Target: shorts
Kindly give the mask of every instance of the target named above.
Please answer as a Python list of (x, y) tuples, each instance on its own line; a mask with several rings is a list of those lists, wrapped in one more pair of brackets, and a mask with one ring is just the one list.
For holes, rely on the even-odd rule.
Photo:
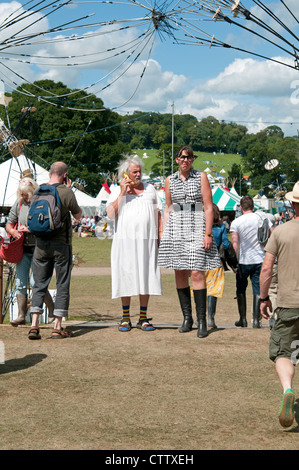
[(278, 358), (286, 358), (291, 360), (295, 366), (299, 358), (299, 308), (284, 308), (278, 307), (275, 312), (276, 316), (275, 323), (271, 331), (269, 350), (269, 356), (271, 360), (275, 362)]

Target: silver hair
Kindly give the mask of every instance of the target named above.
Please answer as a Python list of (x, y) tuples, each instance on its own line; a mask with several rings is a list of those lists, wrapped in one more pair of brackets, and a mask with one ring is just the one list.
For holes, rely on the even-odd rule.
[(142, 169), (144, 165), (143, 161), (137, 156), (139, 155), (128, 155), (124, 160), (120, 161), (119, 165), (117, 168), (118, 174), (118, 178), (119, 182), (123, 179), (124, 175), (124, 173), (128, 173), (131, 164), (139, 165)]
[(34, 180), (32, 178), (26, 177), (20, 180), (17, 191), (17, 198), (19, 203), (23, 202), (22, 194), (28, 194), (29, 196), (29, 200), (31, 200), (33, 195), (39, 187), (38, 183)]

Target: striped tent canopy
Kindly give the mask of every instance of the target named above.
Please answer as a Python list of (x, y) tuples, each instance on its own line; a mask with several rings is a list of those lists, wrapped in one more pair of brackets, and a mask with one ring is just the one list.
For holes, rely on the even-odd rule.
[[(239, 196), (234, 188), (233, 188), (229, 191), (219, 187), (214, 187), (212, 190), (213, 203), (215, 203), (218, 207), (220, 211), (232, 211), (236, 210), (237, 206), (240, 202), (241, 196)], [(258, 205), (254, 204), (255, 208), (258, 209), (259, 207)]]

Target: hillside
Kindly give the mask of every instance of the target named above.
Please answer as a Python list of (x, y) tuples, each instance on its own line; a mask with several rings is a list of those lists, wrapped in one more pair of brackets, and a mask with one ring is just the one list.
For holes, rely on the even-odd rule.
[[(194, 162), (193, 167), (198, 170), (204, 170), (208, 167), (211, 171), (212, 176), (215, 172), (221, 173), (220, 172), (223, 168), (225, 171), (222, 176), (227, 176), (228, 172), (231, 168), (234, 163), (240, 164), (241, 160), (240, 156), (236, 154), (225, 154), (219, 153), (215, 154), (206, 152), (196, 152), (197, 157)], [(157, 150), (145, 149), (134, 149), (134, 153), (141, 157), (144, 163), (144, 173), (147, 174), (150, 172), (152, 165), (158, 161), (157, 154)], [(145, 153), (149, 158), (142, 158)]]

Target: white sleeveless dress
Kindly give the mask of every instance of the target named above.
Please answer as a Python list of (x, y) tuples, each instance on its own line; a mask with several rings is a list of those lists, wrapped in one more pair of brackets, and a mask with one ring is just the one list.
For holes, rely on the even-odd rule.
[[(127, 297), (138, 295), (162, 295), (160, 269), (157, 264), (158, 248), (157, 242), (158, 228), (158, 212), (162, 206), (161, 201), (154, 187), (150, 184), (144, 183), (144, 191), (139, 195), (132, 195), (128, 194), (123, 199), (121, 208), (115, 222), (115, 229), (111, 251), (111, 264), (112, 298)], [(118, 198), (120, 190), (119, 186), (112, 194), (107, 201), (107, 206)]]

